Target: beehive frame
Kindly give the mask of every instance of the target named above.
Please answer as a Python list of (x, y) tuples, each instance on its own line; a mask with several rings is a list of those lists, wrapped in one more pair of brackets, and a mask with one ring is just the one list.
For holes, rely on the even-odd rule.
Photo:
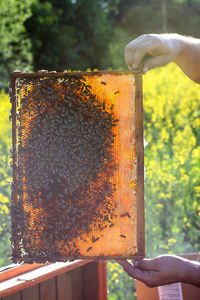
[[(13, 174), (13, 178), (11, 202), (12, 240), (12, 258), (14, 262), (19, 262), (24, 261), (29, 263), (50, 261), (50, 262), (63, 261), (70, 259), (75, 259), (79, 258), (84, 259), (131, 259), (144, 257), (145, 253), (144, 238), (144, 162), (143, 139), (143, 115), (142, 92), (142, 76), (140, 72), (124, 71), (99, 71), (95, 72), (67, 72), (53, 73), (49, 72), (35, 73), (21, 73), (19, 72), (11, 74), (10, 89), (12, 108), (11, 112), (12, 126), (12, 142), (13, 140), (12, 152), (13, 164), (12, 162)], [(20, 225), (19, 219), (22, 219), (24, 207), (20, 202), (16, 186), (18, 175), (17, 167), (19, 158), (17, 149), (18, 147), (18, 138), (17, 123), (19, 123), (17, 109), (19, 108), (17, 86), (17, 80), (27, 80), (47, 78), (47, 79), (68, 78), (76, 78), (85, 77), (89, 78), (95, 76), (105, 78), (106, 75), (123, 76), (129, 76), (134, 78), (134, 94), (135, 102), (134, 106), (135, 112), (135, 150), (136, 172), (136, 196), (135, 203), (136, 201), (135, 213), (136, 217), (135, 226), (136, 240), (135, 251), (129, 251), (129, 253), (124, 253), (123, 248), (113, 255), (103, 254), (90, 254), (90, 246), (83, 255), (82, 253), (76, 250), (72, 254), (69, 247), (68, 252), (62, 255), (57, 254), (44, 256), (44, 258), (40, 255), (32, 256), (24, 251), (24, 242), (19, 230), (23, 230), (23, 225)], [(131, 218), (130, 213), (121, 213), (121, 217), (122, 223), (126, 219)], [(92, 242), (96, 242), (99, 238), (92, 236)], [(120, 236), (123, 240), (125, 236), (121, 233)], [(107, 84), (103, 81), (101, 81), (102, 85)], [(20, 223), (23, 224), (24, 220)]]

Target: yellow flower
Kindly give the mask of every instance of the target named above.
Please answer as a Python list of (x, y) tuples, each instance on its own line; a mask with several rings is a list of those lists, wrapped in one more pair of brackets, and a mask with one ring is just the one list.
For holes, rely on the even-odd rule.
[(160, 203), (159, 203), (155, 205), (159, 208), (163, 208), (164, 205)]
[(181, 200), (180, 200), (176, 201), (177, 206), (178, 205), (181, 205), (183, 201)]
[(170, 239), (168, 239), (168, 245), (171, 246), (176, 243), (176, 239), (172, 238)]
[(197, 201), (194, 201), (192, 206), (195, 211), (197, 205)]
[(165, 195), (162, 191), (159, 196), (161, 197), (159, 198), (164, 198), (165, 196)]
[(2, 206), (2, 210), (3, 210), (5, 214), (8, 214), (9, 211), (7, 206), (5, 204)]

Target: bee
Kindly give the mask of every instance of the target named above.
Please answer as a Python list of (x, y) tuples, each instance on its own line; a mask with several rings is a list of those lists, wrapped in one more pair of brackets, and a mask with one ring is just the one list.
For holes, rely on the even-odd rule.
[(126, 236), (121, 234), (120, 237), (125, 238), (126, 238)]
[(93, 243), (99, 240), (99, 237), (95, 238), (93, 235), (92, 240)]
[(38, 73), (48, 73), (48, 70), (47, 70), (41, 69), (43, 70), (39, 70)]
[(93, 247), (89, 247), (87, 250), (88, 253), (92, 248)]
[(74, 255), (78, 254), (78, 253), (80, 249), (76, 249), (76, 252), (75, 250)]
[(19, 70), (14, 70), (13, 73), (21, 73), (21, 71)]
[(125, 213), (120, 215), (120, 217), (126, 217), (126, 216), (130, 218), (130, 216), (128, 212)]

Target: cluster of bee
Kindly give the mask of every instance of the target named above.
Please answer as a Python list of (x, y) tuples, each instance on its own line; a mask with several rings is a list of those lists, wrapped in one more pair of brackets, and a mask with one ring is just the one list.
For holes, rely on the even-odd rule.
[[(19, 111), (18, 146), (17, 155), (18, 159), (17, 172), (18, 178), (15, 186), (20, 202), (26, 202), (30, 209), (39, 208), (45, 212), (36, 220), (35, 229), (40, 236), (43, 243), (42, 256), (40, 250), (32, 249), (28, 241), (30, 234), (29, 214), (24, 214), (24, 219), (22, 231), (22, 241), (24, 238), (24, 250), (37, 261), (37, 255), (47, 260), (52, 261), (51, 257), (53, 253), (58, 254), (56, 246), (58, 241), (66, 241), (66, 255), (75, 256), (80, 254), (74, 241), (77, 237), (81, 238), (82, 234), (91, 232), (91, 225), (95, 223), (99, 231), (108, 226), (113, 226), (114, 208), (112, 202), (112, 197), (115, 187), (108, 179), (112, 177), (116, 167), (112, 154), (114, 140), (113, 127), (117, 125), (118, 120), (114, 118), (113, 106), (106, 110), (105, 104), (98, 100), (91, 87), (87, 85), (83, 76), (66, 77), (60, 78), (53, 77), (49, 78), (32, 79), (22, 82), (19, 92), (20, 102)], [(40, 230), (41, 223), (44, 229)]]

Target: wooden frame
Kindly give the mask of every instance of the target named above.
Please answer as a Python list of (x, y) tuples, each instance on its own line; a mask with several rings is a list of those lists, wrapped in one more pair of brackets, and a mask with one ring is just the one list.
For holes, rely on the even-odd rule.
[[(16, 166), (17, 164), (17, 154), (16, 150), (17, 140), (17, 130), (16, 125), (17, 117), (17, 101), (16, 80), (26, 78), (52, 77), (79, 76), (87, 75), (108, 74), (133, 74), (135, 77), (135, 108), (136, 122), (135, 133), (136, 147), (137, 169), (136, 199), (137, 207), (136, 206), (137, 215), (140, 216), (137, 220), (137, 244), (138, 252), (137, 256), (123, 256), (124, 259), (130, 258), (134, 259), (136, 258), (140, 258), (145, 256), (145, 236), (144, 213), (144, 161), (143, 138), (143, 117), (142, 80), (142, 76), (140, 72), (136, 70), (134, 73), (131, 71), (107, 71), (85, 72), (69, 72), (71, 73), (63, 72), (56, 73), (50, 72), (32, 73), (28, 74), (19, 72), (11, 74), (11, 83), (10, 88), (11, 92), (12, 112), (12, 133), (13, 145), (12, 149), (13, 155), (13, 179), (17, 178)], [(123, 257), (116, 255), (114, 256), (101, 256), (95, 257), (95, 259), (120, 259)], [(17, 203), (17, 195), (15, 189), (12, 189), (12, 204)], [(17, 235), (17, 228), (12, 227), (12, 236)], [(94, 259), (95, 256), (87, 256), (88, 259)], [(26, 261), (26, 258), (22, 259), (20, 258), (16, 261)], [(77, 259), (82, 258), (86, 259), (86, 258), (81, 256), (76, 256)], [(16, 254), (19, 249), (15, 249)], [(63, 259), (58, 257), (58, 260)], [(20, 209), (20, 203), (18, 208)], [(12, 205), (11, 206), (11, 212), (12, 210)]]

